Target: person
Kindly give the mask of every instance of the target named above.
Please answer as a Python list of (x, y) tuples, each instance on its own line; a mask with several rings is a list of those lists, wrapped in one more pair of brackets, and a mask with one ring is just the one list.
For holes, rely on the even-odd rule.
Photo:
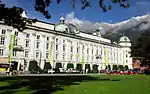
[(9, 76), (10, 70), (9, 66), (6, 71), (6, 75)]
[(86, 69), (86, 74), (88, 74), (88, 69)]

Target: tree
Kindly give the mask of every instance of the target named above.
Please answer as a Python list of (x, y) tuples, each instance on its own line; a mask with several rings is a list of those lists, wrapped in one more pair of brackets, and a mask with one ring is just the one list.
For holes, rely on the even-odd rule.
[[(62, 0), (36, 0), (35, 7), (34, 5), (35, 10), (41, 13), (47, 18), (49, 18), (47, 19), (51, 18), (51, 16), (46, 9), (48, 7), (52, 4), (52, 2), (56, 1), (57, 5), (58, 4), (62, 2)], [(109, 11), (107, 10), (111, 10), (111, 5), (106, 6), (105, 4), (104, 6), (104, 0), (97, 0), (96, 2), (100, 3), (99, 4), (99, 9), (100, 7), (103, 11), (104, 12)], [(109, 0), (114, 4), (118, 4), (122, 7), (127, 8), (129, 7), (129, 4), (126, 4), (124, 3), (128, 0)], [(91, 2), (90, 4), (90, 0), (80, 0), (81, 4), (81, 9), (83, 9), (83, 10), (87, 7), (92, 7)], [(71, 4), (72, 4), (73, 8), (75, 8), (76, 2), (78, 0), (70, 0)]]
[(131, 47), (132, 51), (131, 55), (132, 53), (132, 57), (138, 58), (142, 63), (142, 65), (147, 66), (147, 65), (150, 66), (150, 41), (149, 43), (150, 37), (150, 31), (149, 30), (145, 31), (144, 31), (142, 35), (138, 38), (136, 44)]
[(29, 70), (32, 74), (33, 73), (41, 72), (41, 68), (38, 66), (37, 61), (33, 60), (34, 61), (30, 61), (29, 64)]
[[(24, 10), (24, 9), (14, 6), (15, 7), (9, 8), (5, 7), (5, 3), (4, 5), (0, 0), (0, 19), (2, 22), (3, 20), (5, 24), (9, 26), (13, 26), (13, 27), (18, 29), (19, 31), (23, 31), (25, 28), (27, 24), (31, 24), (37, 21), (36, 19), (30, 19), (23, 17), (22, 18), (22, 14)], [(52, 18), (51, 17), (51, 16), (47, 10), (45, 9), (48, 7), (53, 3), (51, 2), (56, 2), (58, 4), (62, 2), (62, 0), (35, 0), (35, 7), (34, 5), (35, 11), (37, 11), (41, 13), (48, 19)], [(111, 10), (111, 5), (106, 6), (105, 4), (104, 6), (104, 0), (97, 0), (97, 1), (99, 4), (99, 8), (100, 8), (105, 12), (109, 10)], [(128, 0), (109, 0), (114, 4), (118, 4), (122, 7), (127, 8), (129, 7), (129, 4), (126, 4), (124, 3)], [(91, 2), (90, 4), (90, 0), (80, 0), (80, 1), (82, 5), (81, 4), (81, 9), (83, 9), (83, 10), (87, 7), (92, 7)], [(75, 8), (76, 0), (70, 0), (73, 7), (74, 8)]]

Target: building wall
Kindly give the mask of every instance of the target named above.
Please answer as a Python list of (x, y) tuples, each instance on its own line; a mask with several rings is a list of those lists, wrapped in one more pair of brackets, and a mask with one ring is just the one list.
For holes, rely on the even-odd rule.
[[(114, 45), (116, 46), (110, 44), (110, 40), (95, 36), (85, 34), (81, 33), (77, 35), (83, 38), (85, 38), (84, 39), (70, 37), (66, 35), (67, 36), (56, 34), (58, 33), (52, 33), (56, 31), (54, 31), (54, 25), (49, 25), (45, 23), (40, 22), (34, 23), (31, 27), (35, 29), (26, 29), (22, 32), (19, 32), (15, 29), (9, 26), (4, 25), (0, 23), (0, 28), (6, 30), (6, 34), (4, 34), (5, 38), (5, 43), (4, 45), (0, 45), (0, 48), (4, 48), (4, 53), (0, 58), (0, 62), (6, 62), (6, 58), (8, 58), (9, 52), (10, 36), (12, 31), (14, 31), (18, 32), (18, 37), (17, 35), (18, 42), (17, 44), (22, 46), (25, 50), (22, 52), (17, 52), (16, 56), (13, 56), (13, 61), (17, 61), (26, 68), (24, 69), (28, 71), (29, 61), (34, 60), (36, 60), (41, 68), (44, 68), (44, 62), (50, 62), (50, 55), (49, 57), (50, 52), (50, 48), (52, 40), (54, 40), (53, 53), (53, 66), (54, 68), (56, 63), (61, 63), (64, 65), (65, 69), (68, 63), (72, 63), (75, 65), (79, 63), (82, 64), (82, 51), (84, 55), (84, 65), (87, 64), (93, 65), (95, 64), (99, 65), (99, 68), (104, 69), (105, 69), (105, 64), (107, 59), (109, 65), (123, 65), (123, 54), (124, 56), (124, 62), (126, 66), (127, 64), (131, 70), (132, 68), (132, 59), (129, 52), (131, 48), (127, 47), (128, 48)], [(91, 40), (94, 39), (101, 42), (94, 42), (93, 42), (89, 40), (83, 40), (90, 37), (88, 36), (92, 36)], [(27, 48), (26, 45), (26, 41), (29, 41), (29, 45)], [(44, 28), (48, 30), (46, 31), (45, 31), (38, 28)], [(100, 55), (101, 58), (97, 59), (96, 58), (97, 55)], [(39, 42), (39, 46), (37, 49), (36, 47), (38, 41)], [(56, 45), (58, 45), (58, 50), (56, 50)], [(65, 51), (63, 51), (63, 46), (65, 47)], [(36, 36), (40, 36), (39, 40)], [(25, 53), (29, 55), (25, 57)], [(27, 63), (26, 67), (25, 65), (25, 60)], [(122, 51), (123, 50), (125, 51), (124, 55)], [(100, 43), (102, 42), (107, 43), (107, 44)], [(38, 55), (36, 58), (36, 53), (38, 53)], [(1, 38), (3, 34), (0, 34)], [(47, 37), (49, 37), (49, 40), (47, 40)], [(47, 50), (47, 44), (49, 44)], [(78, 53), (77, 52), (77, 46), (78, 48)], [(73, 49), (71, 53), (71, 48)], [(29, 34), (29, 37), (26, 36)], [(56, 42), (57, 40), (58, 38), (58, 42)], [(45, 55), (48, 54), (47, 56)], [(78, 57), (77, 54), (79, 55)]]

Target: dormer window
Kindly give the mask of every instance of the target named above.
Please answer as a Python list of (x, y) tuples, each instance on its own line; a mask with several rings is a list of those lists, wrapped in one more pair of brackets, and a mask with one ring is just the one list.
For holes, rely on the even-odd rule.
[(124, 38), (125, 41), (127, 41), (127, 38)]
[(47, 37), (47, 41), (49, 41), (49, 37)]
[(68, 32), (68, 28), (65, 28), (66, 32)]
[(5, 34), (6, 32), (6, 30), (2, 29), (2, 30), (1, 34)]
[(18, 36), (18, 32), (15, 32), (15, 35)]
[(26, 34), (26, 38), (29, 38), (30, 34)]
[(40, 37), (41, 36), (37, 35), (37, 39), (40, 39)]

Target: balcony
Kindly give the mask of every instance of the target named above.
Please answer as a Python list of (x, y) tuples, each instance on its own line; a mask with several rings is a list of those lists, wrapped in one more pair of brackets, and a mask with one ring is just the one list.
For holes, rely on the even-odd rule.
[(20, 45), (16, 45), (18, 46), (14, 46), (13, 51), (24, 51), (24, 48)]
[(95, 55), (96, 57), (96, 59), (102, 59), (102, 56), (100, 55)]

